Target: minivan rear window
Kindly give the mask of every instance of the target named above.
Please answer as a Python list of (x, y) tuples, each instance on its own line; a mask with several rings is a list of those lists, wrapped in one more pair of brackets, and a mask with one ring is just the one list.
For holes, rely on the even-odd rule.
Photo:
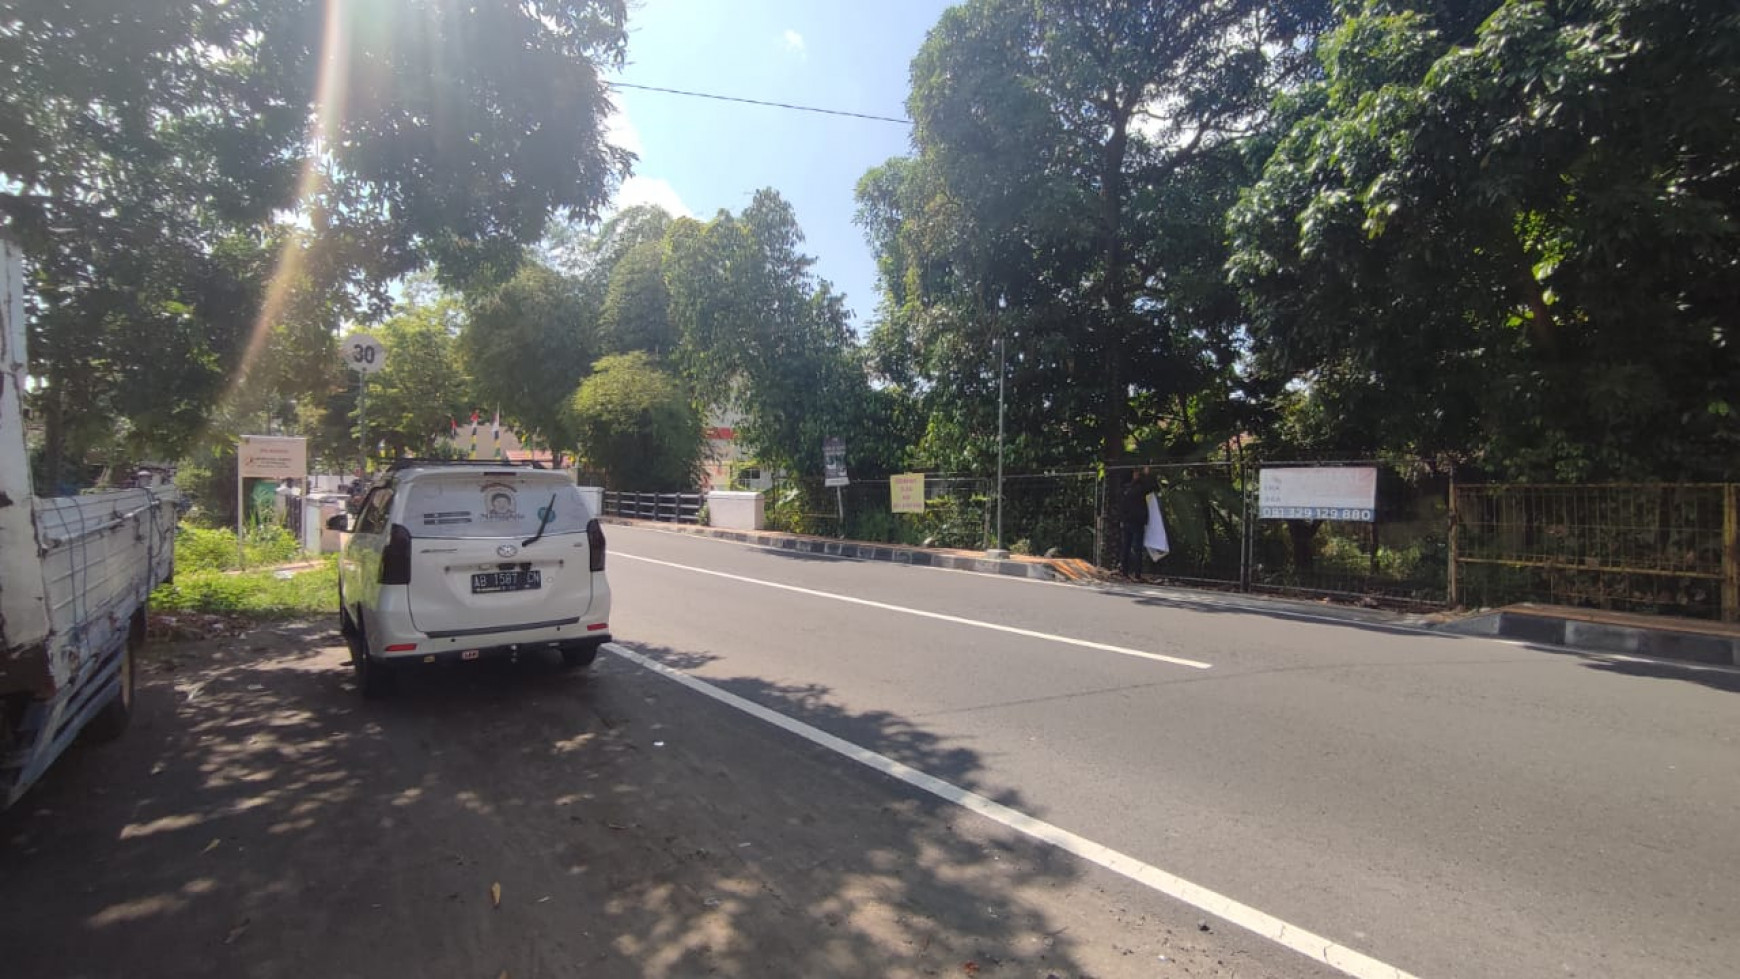
[(544, 509), (552, 510), (545, 535), (582, 533), (593, 516), (575, 485), (561, 480), (502, 473), (466, 474), (430, 476), (410, 481), (401, 520), (414, 536), (428, 538), (526, 537), (537, 534)]

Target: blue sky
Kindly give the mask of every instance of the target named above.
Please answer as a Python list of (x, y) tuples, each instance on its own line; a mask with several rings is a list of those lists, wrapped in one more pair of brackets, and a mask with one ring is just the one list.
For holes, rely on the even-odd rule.
[[(910, 126), (620, 89), (611, 138), (641, 157), (617, 198), (617, 207), (649, 201), (705, 220), (721, 209), (740, 211), (758, 188), (773, 187), (792, 203), (806, 236), (805, 250), (817, 259), (816, 272), (845, 294), (857, 330), (867, 330), (876, 305), (874, 261), (854, 218), (854, 185), (868, 168), (910, 150)], [(950, 4), (947, 0), (766, 0), (731, 3), (720, 0), (646, 0), (630, 9), (628, 61), (615, 80), (904, 118), (909, 66), (930, 27)]]

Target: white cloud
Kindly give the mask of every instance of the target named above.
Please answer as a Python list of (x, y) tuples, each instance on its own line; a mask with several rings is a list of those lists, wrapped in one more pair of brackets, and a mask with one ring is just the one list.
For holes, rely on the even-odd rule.
[(783, 32), (782, 36), (786, 49), (802, 57), (807, 55), (806, 43), (804, 37), (796, 31), (788, 28)]
[(638, 131), (621, 107), (617, 107), (608, 115), (605, 126), (605, 140), (612, 145), (639, 155), (643, 152), (644, 148)]
[(675, 217), (693, 217), (692, 213), (671, 184), (664, 178), (636, 175), (627, 178), (618, 190), (612, 206), (612, 211), (620, 211), (639, 204), (652, 204), (660, 207)]
[[(694, 216), (670, 182), (663, 178), (638, 174), (625, 178), (607, 212), (613, 213), (641, 204), (653, 204), (678, 217)], [(610, 144), (633, 153), (639, 158), (634, 166), (638, 168), (645, 166), (645, 148), (638, 130), (624, 110), (619, 106), (612, 111), (606, 120), (605, 139)]]

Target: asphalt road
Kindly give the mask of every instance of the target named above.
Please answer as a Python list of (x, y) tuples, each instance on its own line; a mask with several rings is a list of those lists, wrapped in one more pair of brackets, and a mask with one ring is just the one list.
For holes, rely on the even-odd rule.
[[(1588, 657), (1485, 640), (1315, 620), (1278, 609), (1252, 610), (935, 570), (794, 555), (649, 530), (611, 527), (614, 635), (638, 651), (768, 707), (1158, 867), (1419, 976), (1734, 976), (1740, 948), (1740, 676), (1731, 672)], [(1209, 664), (1204, 670), (1139, 653)]]

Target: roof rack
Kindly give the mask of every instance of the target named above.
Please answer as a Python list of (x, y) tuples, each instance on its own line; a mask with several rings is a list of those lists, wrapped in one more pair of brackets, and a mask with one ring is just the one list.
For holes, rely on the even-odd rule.
[(428, 466), (450, 467), (457, 466), (499, 469), (504, 468), (542, 468), (503, 459), (462, 459), (458, 460), (450, 459), (413, 457), (401, 457), (393, 460), (386, 469), (389, 473), (407, 468)]

